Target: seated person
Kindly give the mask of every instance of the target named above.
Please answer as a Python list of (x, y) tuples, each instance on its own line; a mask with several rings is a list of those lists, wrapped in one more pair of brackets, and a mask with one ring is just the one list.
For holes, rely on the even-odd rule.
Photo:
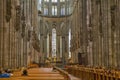
[(2, 71), (0, 71), (0, 78), (9, 78), (10, 76), (10, 74), (8, 73), (6, 73), (6, 71), (2, 73)]
[(52, 71), (55, 72), (57, 71), (55, 67), (54, 66)]
[(13, 70), (9, 69), (8, 68), (7, 73), (12, 73), (12, 71)]
[(10, 69), (8, 69), (7, 72), (8, 73), (12, 76), (13, 76), (13, 71)]
[(25, 69), (23, 69), (22, 72), (22, 76), (27, 76), (28, 74), (27, 70)]

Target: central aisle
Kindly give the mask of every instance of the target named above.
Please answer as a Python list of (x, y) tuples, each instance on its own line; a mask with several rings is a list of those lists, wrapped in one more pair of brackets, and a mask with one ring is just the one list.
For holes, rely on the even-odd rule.
[[(31, 68), (33, 69), (29, 69), (28, 72), (28, 76), (21, 76), (21, 72), (20, 71), (18, 72), (14, 72), (12, 77), (10, 78), (2, 79), (3, 80), (65, 80), (63, 76), (57, 71), (53, 71), (52, 68)], [(0, 79), (0, 80), (1, 80), (1, 79)]]

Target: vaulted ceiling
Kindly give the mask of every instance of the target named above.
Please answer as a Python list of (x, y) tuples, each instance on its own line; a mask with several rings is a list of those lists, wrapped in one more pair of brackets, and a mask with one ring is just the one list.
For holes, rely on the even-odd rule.
[(38, 5), (38, 10), (40, 10), (41, 16), (50, 17), (63, 17), (71, 15), (74, 9), (74, 4), (75, 0), (39, 0), (39, 5), (38, 3), (39, 7)]

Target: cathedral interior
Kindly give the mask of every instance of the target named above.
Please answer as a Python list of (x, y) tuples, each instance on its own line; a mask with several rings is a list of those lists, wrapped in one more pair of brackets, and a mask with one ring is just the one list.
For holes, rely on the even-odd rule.
[[(8, 69), (12, 69), (13, 71), (18, 70), (23, 67), (30, 68), (36, 67), (36, 64), (40, 69), (40, 67), (44, 68), (53, 67), (60, 72), (63, 76), (69, 76), (62, 79), (41, 79), (41, 77), (32, 79), (20, 79), (21, 80), (120, 80), (120, 61), (119, 63), (120, 57), (120, 0), (0, 0), (0, 57), (0, 70)], [(69, 74), (74, 76), (79, 79), (70, 79)], [(9, 80), (20, 80), (13, 78)], [(29, 70), (31, 73), (33, 72)]]

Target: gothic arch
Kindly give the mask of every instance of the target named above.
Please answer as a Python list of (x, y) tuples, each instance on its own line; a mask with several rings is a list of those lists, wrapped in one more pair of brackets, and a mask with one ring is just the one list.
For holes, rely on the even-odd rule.
[(55, 28), (56, 30), (57, 26), (57, 22), (53, 22), (52, 25), (52, 29)]
[(46, 21), (43, 27), (44, 35), (47, 35), (49, 31), (49, 23), (47, 22)]
[(60, 28), (60, 32), (63, 37), (65, 34), (65, 29), (66, 25), (65, 27), (65, 22), (61, 22)]

